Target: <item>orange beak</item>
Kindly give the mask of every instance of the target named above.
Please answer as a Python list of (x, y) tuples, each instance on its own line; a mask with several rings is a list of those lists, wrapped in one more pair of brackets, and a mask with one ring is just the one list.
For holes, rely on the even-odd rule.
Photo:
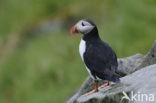
[(72, 35), (78, 33), (80, 33), (80, 30), (76, 27), (76, 23), (70, 30), (70, 34)]

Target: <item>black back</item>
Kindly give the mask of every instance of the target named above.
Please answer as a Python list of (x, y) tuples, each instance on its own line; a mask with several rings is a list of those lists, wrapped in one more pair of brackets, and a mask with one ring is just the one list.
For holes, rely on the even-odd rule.
[(86, 42), (86, 50), (83, 56), (84, 57), (84, 61), (86, 65), (90, 70), (92, 74), (95, 78), (96, 80), (96, 76), (97, 77), (101, 79), (117, 82), (115, 81), (119, 81), (119, 79), (116, 73), (116, 72), (118, 65), (117, 61), (117, 57), (115, 53), (111, 47), (106, 43), (101, 40), (98, 34), (98, 31), (96, 27), (90, 32), (91, 33), (86, 34), (83, 36), (83, 40), (87, 41)]

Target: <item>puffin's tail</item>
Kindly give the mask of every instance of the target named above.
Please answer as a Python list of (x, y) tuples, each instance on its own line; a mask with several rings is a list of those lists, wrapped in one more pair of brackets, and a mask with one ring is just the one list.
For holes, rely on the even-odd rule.
[(120, 75), (116, 74), (115, 73), (112, 77), (112, 81), (116, 83), (119, 83), (120, 81)]
[(96, 71), (96, 76), (100, 78), (101, 79), (111, 81), (115, 83), (119, 83), (120, 81), (120, 75), (115, 72), (115, 73), (111, 75), (101, 73), (97, 73)]

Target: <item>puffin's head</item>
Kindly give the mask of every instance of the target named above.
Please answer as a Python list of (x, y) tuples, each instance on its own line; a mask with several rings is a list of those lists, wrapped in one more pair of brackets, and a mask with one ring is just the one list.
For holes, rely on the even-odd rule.
[(91, 20), (87, 19), (82, 19), (84, 20), (81, 20), (71, 28), (70, 33), (71, 34), (81, 33), (82, 34), (87, 34), (91, 32), (95, 27), (96, 29), (96, 26)]

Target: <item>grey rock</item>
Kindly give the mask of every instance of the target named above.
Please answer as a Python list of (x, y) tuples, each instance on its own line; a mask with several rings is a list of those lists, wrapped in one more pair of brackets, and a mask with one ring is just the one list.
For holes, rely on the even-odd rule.
[(136, 66), (136, 70), (137, 70), (144, 67), (154, 64), (156, 64), (156, 41), (155, 41), (152, 47), (145, 57), (144, 58), (143, 62), (137, 67)]
[[(132, 101), (126, 100), (128, 99), (123, 99), (122, 103), (150, 103), (156, 103), (156, 83), (156, 64), (154, 65), (148, 66), (131, 74), (121, 78), (121, 83), (112, 85), (105, 88), (100, 88), (99, 86), (99, 92), (93, 94), (88, 96), (85, 94), (79, 97), (75, 102), (76, 103), (120, 103), (123, 96), (124, 96), (123, 91), (126, 93), (131, 100)], [(132, 92), (135, 94), (137, 94), (136, 98), (135, 96), (136, 102), (133, 98), (133, 101), (131, 97), (132, 96)], [(142, 95), (146, 95), (146, 96), (142, 97)], [(140, 97), (138, 96), (139, 94), (140, 96)], [(153, 99), (150, 98), (153, 97)], [(139, 100), (140, 98), (140, 102)], [(147, 95), (147, 98), (146, 97)]]
[(49, 20), (41, 22), (41, 23), (32, 30), (32, 32), (38, 35), (43, 33), (56, 32), (60, 31), (63, 27), (62, 28), (63, 22), (61, 19), (55, 19), (53, 20)]
[(124, 58), (118, 59), (118, 73), (120, 73), (124, 75), (130, 74), (131, 73), (135, 71), (136, 71), (136, 66), (137, 68), (140, 64), (141, 66), (141, 64), (143, 61), (144, 56), (141, 54), (136, 54), (136, 55)]
[(63, 31), (63, 20), (58, 18), (57, 19), (49, 20), (48, 20), (41, 22), (38, 24), (31, 27), (28, 27), (24, 32), (24, 34), (28, 36), (29, 34), (30, 37), (34, 37), (45, 34), (56, 34), (56, 33), (61, 31), (62, 29)]
[[(75, 103), (79, 102), (86, 103), (101, 103), (105, 102), (110, 103), (119, 103), (119, 98), (120, 100), (123, 95), (122, 93), (123, 89), (126, 93), (131, 93), (129, 92), (133, 90), (136, 94), (139, 90), (139, 92), (152, 93), (155, 95), (156, 89), (153, 89), (155, 86), (155, 78), (156, 80), (154, 68), (156, 68), (156, 65), (150, 66), (148, 65), (156, 64), (156, 41), (155, 41), (152, 47), (145, 57), (144, 56), (140, 54), (136, 54), (136, 55), (125, 58), (118, 59), (118, 65), (119, 63), (118, 69), (118, 73), (125, 77), (122, 77), (121, 79), (121, 83), (113, 86), (112, 87), (108, 87), (104, 89), (100, 90), (101, 92), (96, 93), (86, 98), (85, 94), (90, 91), (94, 89), (94, 84), (93, 80), (89, 77), (87, 78), (83, 84), (78, 92), (71, 98), (66, 102), (69, 103)], [(100, 85), (104, 83), (104, 81), (100, 81), (99, 83)], [(130, 103), (140, 103), (138, 102), (134, 102), (130, 101)], [(128, 101), (125, 101), (121, 103), (128, 103)], [(143, 71), (142, 69), (143, 67)], [(141, 103), (143, 103), (142, 101)], [(147, 101), (146, 103), (148, 103)], [(150, 103), (152, 103), (151, 101)], [(155, 103), (154, 101), (153, 103)], [(144, 68), (145, 67), (147, 68)], [(139, 70), (140, 69), (142, 70)], [(148, 70), (149, 69), (151, 70)], [(131, 74), (132, 73), (134, 74)], [(128, 75), (126, 76), (125, 75)]]
[[(124, 58), (118, 59), (118, 64), (119, 64), (118, 68), (119, 66), (118, 72), (121, 74), (126, 75), (133, 71), (135, 71), (134, 67), (135, 68), (139, 65), (140, 65), (143, 60), (142, 58), (144, 57), (144, 56), (140, 54), (136, 54), (136, 55)], [(89, 75), (82, 85), (77, 93), (68, 100), (67, 103), (72, 103), (80, 96), (94, 89), (94, 82), (90, 77)], [(101, 80), (100, 82), (99, 80), (99, 85), (101, 85), (105, 83), (105, 81)]]
[[(86, 93), (94, 89), (94, 81), (93, 80), (89, 75), (82, 85), (77, 93), (68, 100), (67, 103), (74, 103), (77, 98)], [(103, 80), (99, 81), (99, 86), (105, 83), (105, 81), (101, 81)]]

